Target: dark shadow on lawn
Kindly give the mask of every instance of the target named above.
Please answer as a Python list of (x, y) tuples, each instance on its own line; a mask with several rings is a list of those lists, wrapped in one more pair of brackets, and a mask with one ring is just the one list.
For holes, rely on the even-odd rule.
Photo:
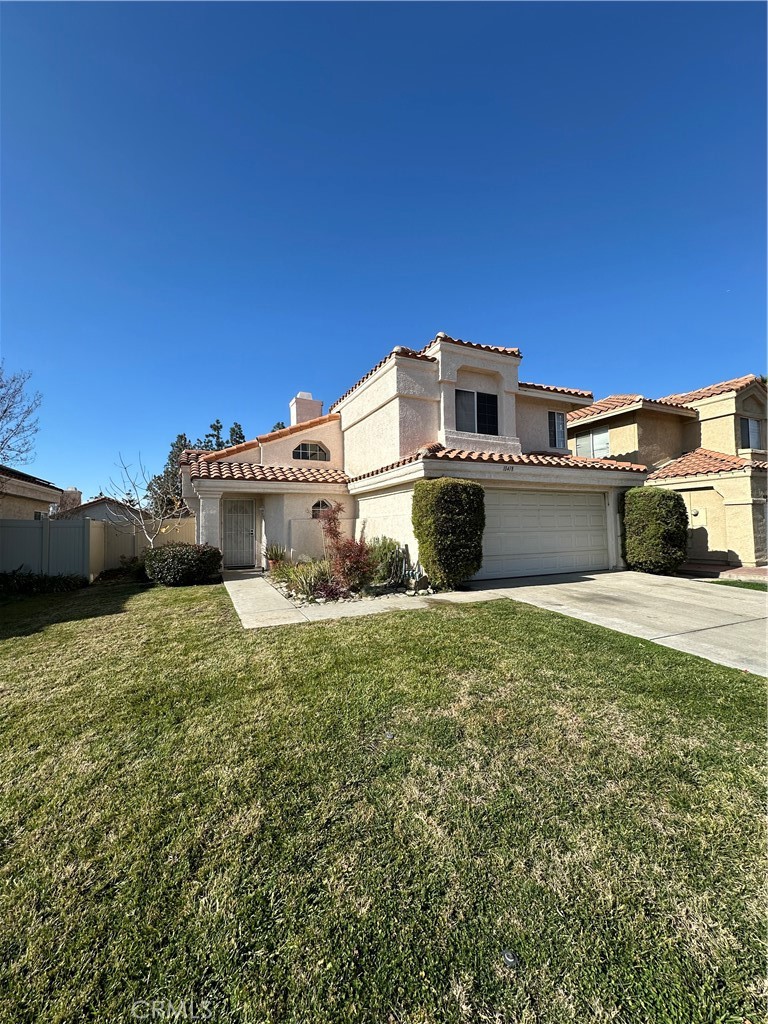
[(84, 620), (122, 613), (131, 597), (148, 589), (148, 585), (135, 582), (116, 581), (96, 583), (82, 589), (63, 593), (0, 598), (0, 640), (18, 636), (27, 636), (41, 631), (48, 626), (59, 623)]

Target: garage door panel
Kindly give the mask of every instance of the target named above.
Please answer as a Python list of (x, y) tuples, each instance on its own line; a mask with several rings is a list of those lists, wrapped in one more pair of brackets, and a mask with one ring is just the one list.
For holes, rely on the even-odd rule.
[(486, 495), (486, 527), (483, 544), (484, 561), (477, 579), (599, 570), (609, 568), (605, 503), (603, 493), (580, 492), (550, 492), (487, 490)]

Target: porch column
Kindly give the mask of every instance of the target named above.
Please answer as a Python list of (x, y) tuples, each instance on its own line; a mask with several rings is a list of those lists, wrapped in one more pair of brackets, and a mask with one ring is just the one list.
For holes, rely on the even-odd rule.
[(200, 497), (199, 518), (199, 542), (221, 548), (220, 508), (222, 492), (214, 494), (207, 494)]

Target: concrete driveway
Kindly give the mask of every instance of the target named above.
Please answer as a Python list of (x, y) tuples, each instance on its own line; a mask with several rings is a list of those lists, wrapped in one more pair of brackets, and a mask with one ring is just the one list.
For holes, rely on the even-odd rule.
[(706, 658), (717, 663), (766, 675), (767, 665), (768, 594), (747, 589), (717, 585), (704, 581), (652, 576), (633, 572), (614, 572), (496, 580), (473, 584), (472, 590), (461, 594), (464, 599), (477, 600), (479, 591), (486, 597), (506, 597), (555, 611)]

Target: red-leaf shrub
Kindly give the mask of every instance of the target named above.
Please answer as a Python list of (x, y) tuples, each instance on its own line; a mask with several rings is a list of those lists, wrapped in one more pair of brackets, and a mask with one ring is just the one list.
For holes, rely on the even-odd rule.
[(336, 501), (332, 507), (321, 512), (320, 517), (323, 533), (326, 556), (330, 563), (333, 580), (343, 588), (350, 590), (359, 590), (365, 588), (371, 581), (375, 568), (375, 561), (362, 532), (359, 539), (344, 537), (339, 519), (345, 507)]

